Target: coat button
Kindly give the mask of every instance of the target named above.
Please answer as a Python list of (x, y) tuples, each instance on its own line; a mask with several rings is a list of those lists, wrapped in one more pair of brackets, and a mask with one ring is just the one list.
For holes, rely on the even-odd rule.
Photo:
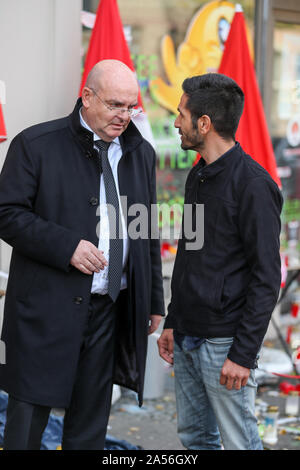
[(83, 298), (79, 296), (74, 298), (74, 302), (76, 305), (80, 305), (82, 303), (83, 299)]
[(85, 155), (87, 158), (91, 158), (92, 156), (92, 152), (91, 151), (87, 151), (85, 154)]
[(94, 206), (98, 205), (98, 198), (94, 197), (91, 197), (89, 203), (90, 201), (90, 205), (92, 206)]

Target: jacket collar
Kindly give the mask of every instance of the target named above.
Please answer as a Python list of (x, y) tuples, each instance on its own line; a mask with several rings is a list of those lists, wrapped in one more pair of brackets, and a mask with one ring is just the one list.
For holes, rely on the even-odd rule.
[(222, 171), (228, 166), (231, 166), (234, 159), (241, 155), (242, 150), (240, 145), (237, 141), (234, 146), (222, 155), (216, 160), (212, 163), (207, 166), (203, 158), (201, 158), (196, 166), (199, 174), (200, 172), (202, 176), (207, 178), (215, 176)]
[[(73, 111), (69, 116), (69, 124), (72, 132), (80, 142), (86, 150), (92, 151), (93, 147), (93, 133), (88, 130), (81, 125), (80, 120), (79, 111), (82, 106), (82, 100), (80, 96), (77, 101)], [(131, 120), (126, 130), (121, 134), (119, 138), (123, 154), (124, 155), (127, 153), (133, 151), (137, 147), (143, 142), (143, 138), (137, 128)]]

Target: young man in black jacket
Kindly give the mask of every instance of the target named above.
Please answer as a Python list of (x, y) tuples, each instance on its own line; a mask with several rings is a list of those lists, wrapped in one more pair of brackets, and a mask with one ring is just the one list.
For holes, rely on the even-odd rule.
[[(189, 449), (221, 449), (221, 441), (226, 449), (263, 449), (258, 433), (255, 412), (256, 384), (254, 374), (257, 357), (278, 297), (281, 279), (281, 269), (279, 249), (280, 221), (282, 197), (277, 185), (263, 168), (248, 155), (235, 140), (235, 135), (243, 109), (244, 97), (243, 92), (233, 80), (221, 74), (208, 74), (184, 80), (183, 93), (178, 109), (179, 114), (175, 122), (181, 136), (182, 149), (191, 149), (200, 153), (202, 157), (188, 175), (185, 191), (185, 204), (193, 208), (191, 221), (187, 220), (188, 215), (185, 210), (182, 235), (179, 241), (172, 281), (172, 296), (163, 332), (158, 342), (160, 354), (168, 363), (174, 364), (178, 413), (178, 431), (182, 442)], [(185, 227), (197, 224), (197, 205), (204, 206), (203, 243), (191, 242), (185, 233)], [(199, 237), (199, 230), (194, 234)]]

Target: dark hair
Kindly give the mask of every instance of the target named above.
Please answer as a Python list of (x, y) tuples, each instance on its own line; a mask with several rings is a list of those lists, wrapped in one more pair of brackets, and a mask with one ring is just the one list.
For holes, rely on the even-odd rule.
[(222, 74), (214, 73), (209, 73), (200, 76), (196, 76), (185, 79), (182, 85), (183, 90), (188, 96), (188, 100), (186, 106), (191, 113), (193, 126), (196, 128), (198, 119), (205, 114), (209, 116), (216, 132), (225, 139), (235, 139), (235, 135), (244, 106), (244, 93), (234, 80)]

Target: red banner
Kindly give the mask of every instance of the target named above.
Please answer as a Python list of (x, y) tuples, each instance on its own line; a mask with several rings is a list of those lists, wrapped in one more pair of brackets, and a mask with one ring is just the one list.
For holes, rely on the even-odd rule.
[(242, 11), (237, 11), (233, 19), (218, 72), (224, 74), (236, 81), (243, 91), (245, 95), (245, 105), (236, 136), (236, 140), (239, 141), (245, 152), (265, 168), (281, 188), (281, 183), (277, 171), (276, 161), (267, 125), (262, 102), (257, 82), (255, 70), (249, 50), (246, 32), (246, 25)]

